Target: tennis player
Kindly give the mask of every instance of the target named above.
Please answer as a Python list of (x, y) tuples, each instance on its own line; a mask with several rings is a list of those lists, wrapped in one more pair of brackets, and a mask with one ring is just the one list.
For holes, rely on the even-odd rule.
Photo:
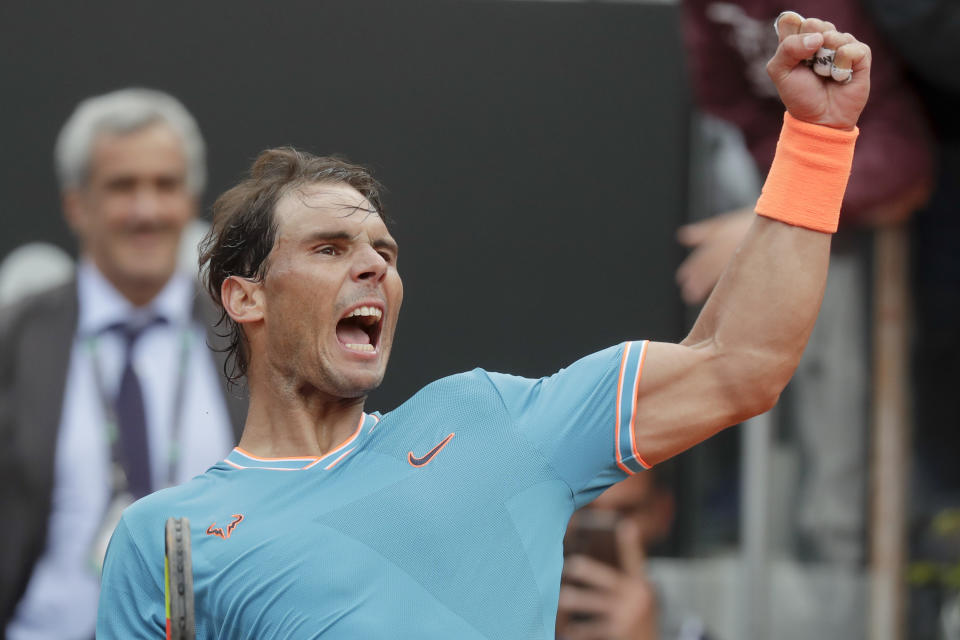
[[(237, 372), (247, 377), (251, 405), (240, 445), (223, 461), (189, 483), (153, 494), (127, 509), (113, 536), (104, 571), (97, 635), (101, 640), (161, 637), (164, 632), (164, 523), (169, 516), (187, 516), (191, 524), (197, 638), (329, 638), (508, 639), (553, 637), (561, 570), (563, 533), (572, 512), (611, 485), (773, 405), (796, 365), (817, 314), (857, 131), (855, 125), (869, 93), (870, 49), (826, 22), (788, 14), (779, 20), (779, 48), (767, 67), (787, 109), (778, 152), (748, 236), (686, 339), (681, 344), (629, 341), (585, 357), (550, 377), (532, 380), (477, 369), (433, 382), (390, 413), (365, 412), (364, 397), (381, 383), (390, 353), (403, 293), (396, 245), (384, 223), (378, 184), (360, 167), (287, 149), (270, 150), (259, 156), (248, 178), (219, 198), (204, 256), (208, 290), (222, 307), (233, 333)], [(830, 76), (818, 75), (805, 60), (826, 58), (831, 51)], [(604, 629), (581, 629), (577, 638), (603, 638)]]

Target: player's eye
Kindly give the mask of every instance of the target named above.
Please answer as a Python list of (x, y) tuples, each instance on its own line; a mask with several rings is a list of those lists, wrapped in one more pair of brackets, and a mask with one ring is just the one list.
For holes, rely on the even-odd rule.
[(334, 256), (339, 255), (340, 251), (336, 246), (332, 245), (320, 245), (314, 249), (314, 253), (325, 255)]

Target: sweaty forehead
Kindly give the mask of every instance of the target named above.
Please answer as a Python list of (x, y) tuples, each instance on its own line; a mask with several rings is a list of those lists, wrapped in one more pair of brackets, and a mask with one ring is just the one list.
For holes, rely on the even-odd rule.
[(383, 223), (378, 212), (366, 198), (351, 186), (338, 183), (333, 184), (321, 183), (297, 187), (284, 194), (277, 203), (276, 210), (277, 221), (282, 234), (285, 228), (292, 230), (303, 225), (313, 226), (342, 225), (351, 227), (368, 226), (381, 227)]

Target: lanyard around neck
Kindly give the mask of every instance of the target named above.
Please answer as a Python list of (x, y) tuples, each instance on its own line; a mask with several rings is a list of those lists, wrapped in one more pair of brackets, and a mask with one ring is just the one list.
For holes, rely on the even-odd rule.
[[(116, 496), (127, 490), (127, 478), (121, 462), (122, 457), (120, 448), (119, 425), (114, 398), (108, 393), (104, 377), (100, 357), (98, 336), (94, 335), (85, 339), (84, 343), (92, 365), (94, 379), (103, 414), (103, 422), (104, 434), (110, 447), (112, 495)], [(167, 473), (164, 486), (169, 486), (174, 483), (181, 459), (181, 442), (183, 415), (183, 410), (191, 349), (193, 341), (193, 331), (189, 322), (181, 325), (177, 331), (180, 345), (171, 412), (170, 435), (167, 456)]]

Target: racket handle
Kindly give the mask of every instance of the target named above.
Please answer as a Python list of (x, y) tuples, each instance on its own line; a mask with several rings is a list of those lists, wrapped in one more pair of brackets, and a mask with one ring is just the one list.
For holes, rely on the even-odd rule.
[(167, 640), (195, 640), (194, 597), (189, 522), (188, 518), (170, 518), (165, 523), (165, 588), (166, 634)]

